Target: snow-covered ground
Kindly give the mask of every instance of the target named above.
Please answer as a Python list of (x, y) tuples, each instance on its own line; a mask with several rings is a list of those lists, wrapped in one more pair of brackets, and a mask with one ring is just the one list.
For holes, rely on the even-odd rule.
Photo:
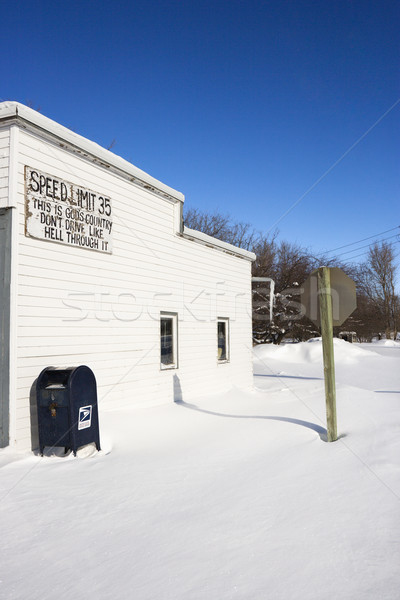
[(260, 346), (254, 350), (254, 390), (231, 390), (227, 395), (144, 409), (117, 408), (100, 412), (102, 453), (82, 448), (78, 457), (17, 455), (9, 449), (0, 451), (1, 525), (0, 597), (5, 600), (104, 599), (165, 600), (309, 600), (325, 598), (387, 600), (400, 599), (400, 344), (353, 345), (335, 339), (338, 428), (340, 439), (334, 443), (326, 443), (324, 390), (320, 341), (279, 346)]

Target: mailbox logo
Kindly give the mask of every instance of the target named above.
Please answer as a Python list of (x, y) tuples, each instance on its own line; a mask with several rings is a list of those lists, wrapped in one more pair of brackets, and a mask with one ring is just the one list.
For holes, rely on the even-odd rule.
[(79, 411), (78, 422), (78, 430), (87, 429), (85, 428), (90, 428), (91, 424), (92, 414), (92, 405), (81, 407), (80, 407)]

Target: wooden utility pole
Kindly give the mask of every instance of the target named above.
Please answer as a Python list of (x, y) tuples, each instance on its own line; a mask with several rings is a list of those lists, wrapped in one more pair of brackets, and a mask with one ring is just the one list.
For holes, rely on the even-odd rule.
[(357, 307), (355, 282), (348, 277), (342, 270), (336, 267), (321, 267), (312, 272), (303, 284), (300, 298), (304, 314), (314, 322), (316, 326), (321, 326), (322, 336), (326, 406), (327, 422), (327, 436), (329, 442), (337, 440), (336, 401), (333, 337), (333, 326), (340, 326)]
[(327, 434), (328, 442), (337, 441), (336, 397), (335, 375), (334, 360), (333, 335), (332, 303), (332, 299), (330, 275), (330, 269), (327, 267), (320, 267), (317, 272), (318, 282), (318, 295), (319, 299), (323, 354), (326, 405), (327, 425)]

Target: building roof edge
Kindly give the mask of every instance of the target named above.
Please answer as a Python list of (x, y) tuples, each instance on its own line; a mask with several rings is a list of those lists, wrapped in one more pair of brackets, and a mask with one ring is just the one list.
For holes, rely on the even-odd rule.
[(202, 244), (240, 257), (252, 261), (256, 260), (256, 254), (250, 251), (238, 247), (208, 235), (196, 230), (191, 229), (185, 226), (182, 235), (185, 238)]
[(12, 101), (0, 102), (0, 123), (3, 121), (14, 121), (29, 124), (46, 132), (53, 137), (63, 141), (100, 160), (103, 165), (109, 165), (122, 172), (140, 183), (142, 187), (159, 191), (162, 196), (175, 201), (184, 202), (184, 195), (180, 192), (159, 181), (121, 157), (104, 148), (98, 144), (76, 133), (64, 126), (28, 107), (18, 102)]

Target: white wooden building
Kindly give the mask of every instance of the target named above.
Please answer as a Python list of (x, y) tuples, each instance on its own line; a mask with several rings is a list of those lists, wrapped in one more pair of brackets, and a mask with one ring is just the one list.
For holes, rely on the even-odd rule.
[(1, 446), (11, 444), (24, 451), (35, 445), (34, 382), (43, 367), (88, 365), (96, 374), (100, 410), (113, 405), (148, 405), (179, 400), (187, 401), (234, 386), (248, 387), (252, 384), (251, 343), (251, 265), (253, 254), (184, 227), (182, 221), (183, 195), (160, 182), (116, 155), (19, 103), (3, 101), (0, 105), (0, 388)]

